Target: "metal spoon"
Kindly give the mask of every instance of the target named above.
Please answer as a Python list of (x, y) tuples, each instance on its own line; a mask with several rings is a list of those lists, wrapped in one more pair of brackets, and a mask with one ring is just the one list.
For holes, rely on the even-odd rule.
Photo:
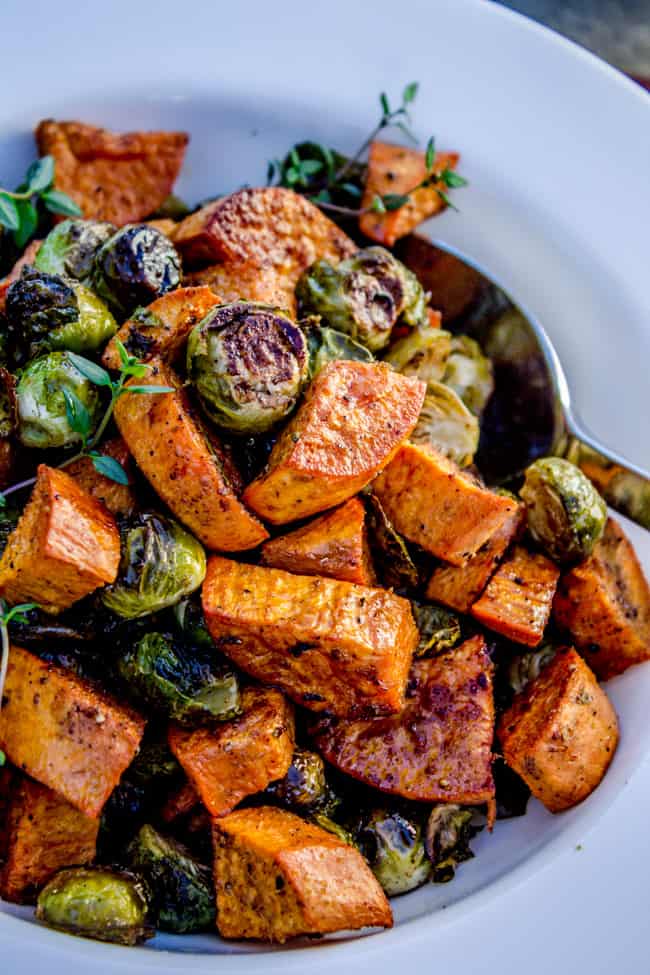
[(442, 311), (444, 327), (453, 332), (464, 332), (475, 338), (494, 363), (495, 389), (482, 419), (481, 438), (476, 463), (487, 483), (497, 485), (515, 481), (535, 458), (549, 454), (566, 458), (579, 466), (594, 483), (610, 506), (650, 531), (650, 474), (625, 459), (585, 431), (574, 413), (568, 384), (556, 351), (544, 330), (525, 316), (504, 291), (467, 261), (437, 247), (424, 237), (410, 235), (398, 244), (397, 252), (402, 261), (415, 272), (432, 296), (432, 305)]

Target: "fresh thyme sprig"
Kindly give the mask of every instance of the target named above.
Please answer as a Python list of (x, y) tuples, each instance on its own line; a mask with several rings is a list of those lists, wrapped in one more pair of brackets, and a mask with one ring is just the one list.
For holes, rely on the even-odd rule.
[(22, 249), (34, 234), (39, 222), (39, 203), (52, 213), (68, 216), (81, 216), (82, 212), (75, 202), (66, 194), (54, 188), (55, 162), (52, 156), (47, 155), (37, 160), (30, 165), (20, 186), (13, 192), (0, 187), (0, 225), (12, 232), (16, 246)]
[[(24, 623), (28, 622), (25, 614), (33, 609), (38, 608), (38, 603), (25, 603), (9, 608), (4, 600), (0, 600), (0, 710), (2, 706), (4, 689), (9, 661), (10, 643), (8, 628), (9, 624), (12, 620)], [(0, 768), (5, 764), (6, 758), (4, 752), (0, 749)]]

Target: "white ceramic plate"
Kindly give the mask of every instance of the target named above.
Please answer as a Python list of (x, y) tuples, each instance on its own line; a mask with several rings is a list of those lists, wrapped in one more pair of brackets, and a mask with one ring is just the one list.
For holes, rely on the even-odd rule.
[[(31, 129), (44, 116), (75, 117), (121, 129), (166, 127), (188, 129), (193, 137), (179, 192), (192, 200), (265, 179), (266, 159), (280, 154), (296, 139), (313, 137), (346, 150), (355, 147), (375, 117), (378, 91), (398, 94), (406, 81), (420, 80), (415, 123), (424, 139), (433, 131), (441, 148), (459, 148), (470, 187), (457, 195), (461, 214), (448, 212), (427, 227), (433, 238), (466, 254), (500, 282), (547, 329), (566, 368), (578, 409), (592, 429), (640, 465), (650, 466), (647, 369), (650, 358), (650, 308), (647, 285), (650, 148), (650, 99), (626, 79), (574, 46), (499, 7), (480, 0), (357, 4), (333, 0), (319, 9), (296, 3), (196, 4), (118, 2), (85, 5), (62, 0), (53, 7), (32, 3), (27, 27), (23, 3), (7, 0), (3, 3), (0, 126), (0, 175), (5, 182), (19, 177), (34, 154)], [(451, 920), (481, 938), (481, 909), (536, 874), (557, 852), (570, 848), (603, 815), (650, 749), (646, 702), (650, 697), (650, 666), (632, 670), (609, 686), (623, 724), (622, 744), (605, 782), (589, 800), (571, 812), (554, 818), (533, 802), (526, 818), (498, 825), (492, 837), (482, 835), (475, 845), (477, 855), (448, 887), (429, 886), (395, 901), (396, 929), (375, 937), (253, 955), (213, 938), (159, 938), (137, 952), (68, 938), (21, 920), (30, 913), (1, 905), (0, 934), (9, 941), (8, 972), (30, 970), (30, 959), (45, 958), (55, 967), (174, 971), (213, 969), (236, 972), (359, 967), (361, 958), (371, 958), (377, 971), (389, 971), (409, 947), (422, 964)], [(632, 528), (633, 539), (650, 571), (650, 535)], [(516, 921), (516, 897), (508, 895), (509, 922)], [(212, 953), (225, 951), (238, 957), (215, 959)]]

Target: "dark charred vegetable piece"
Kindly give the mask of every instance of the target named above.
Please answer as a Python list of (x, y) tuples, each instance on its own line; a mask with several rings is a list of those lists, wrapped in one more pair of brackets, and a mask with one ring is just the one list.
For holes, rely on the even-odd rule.
[(159, 833), (150, 824), (144, 824), (126, 851), (126, 859), (129, 866), (135, 873), (143, 877), (152, 894), (152, 917), (157, 928), (177, 934), (187, 934), (213, 928), (215, 920), (214, 891), (210, 868), (196, 860), (187, 848), (180, 843)]
[(96, 254), (92, 276), (92, 285), (97, 294), (106, 301), (114, 312), (123, 318), (129, 316), (137, 307), (149, 305), (154, 299), (179, 286), (181, 274), (181, 263), (178, 253), (169, 238), (156, 229), (140, 223), (121, 228), (103, 244)]
[(281, 779), (271, 783), (264, 791), (264, 795), (294, 811), (311, 810), (315, 807), (324, 805), (328, 797), (324, 763), (321, 757), (315, 752), (300, 748), (296, 748), (291, 764), (285, 776)]
[(35, 359), (22, 371), (16, 389), (17, 435), (23, 446), (42, 449), (68, 446), (82, 441), (81, 434), (71, 427), (66, 400), (66, 393), (75, 398), (88, 413), (90, 433), (99, 419), (101, 404), (97, 389), (73, 364), (65, 352), (57, 351)]
[(75, 279), (85, 284), (89, 283), (95, 255), (99, 249), (115, 232), (116, 228), (110, 223), (92, 220), (68, 219), (58, 224), (50, 231), (38, 250), (34, 263), (37, 269), (50, 275), (60, 275)]
[(182, 599), (172, 607), (172, 616), (174, 624), (178, 631), (185, 640), (202, 649), (214, 650), (214, 642), (208, 631), (200, 599), (197, 595)]
[(369, 541), (375, 567), (383, 585), (397, 590), (416, 589), (419, 584), (419, 573), (404, 540), (397, 532), (388, 518), (378, 498), (372, 493), (366, 496), (367, 514), (367, 522)]
[(414, 657), (432, 656), (450, 649), (457, 645), (461, 639), (461, 628), (460, 621), (457, 615), (437, 605), (412, 601), (412, 609), (414, 617), (420, 636), (419, 642)]
[(39, 895), (36, 916), (47, 925), (62, 931), (84, 937), (126, 945), (135, 945), (152, 936), (153, 932), (148, 922), (148, 900), (142, 883), (133, 875), (104, 868), (89, 867), (63, 869), (46, 885)]
[(432, 867), (425, 850), (422, 824), (417, 817), (397, 808), (375, 807), (362, 813), (353, 827), (352, 835), (387, 895), (393, 896), (405, 893), (424, 884), (431, 877)]
[(531, 794), (529, 787), (505, 762), (501, 756), (497, 755), (493, 764), (493, 772), (496, 790), (496, 820), (502, 820), (525, 815)]
[(309, 376), (311, 380), (330, 362), (343, 359), (371, 362), (375, 359), (368, 349), (345, 333), (318, 323), (318, 319), (315, 315), (300, 324), (306, 335), (309, 354)]
[(453, 879), (457, 865), (475, 856), (468, 844), (480, 829), (472, 821), (475, 815), (475, 810), (454, 804), (439, 804), (433, 807), (428, 819), (425, 836), (426, 853), (433, 867), (432, 880), (436, 883), (446, 883)]

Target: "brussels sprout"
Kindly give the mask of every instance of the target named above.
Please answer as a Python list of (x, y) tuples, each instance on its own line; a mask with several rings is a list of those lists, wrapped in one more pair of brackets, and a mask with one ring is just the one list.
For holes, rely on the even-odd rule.
[(590, 554), (603, 532), (607, 516), (606, 504), (589, 479), (575, 465), (561, 458), (547, 457), (536, 461), (527, 468), (520, 494), (527, 506), (528, 530), (533, 538), (551, 558), (558, 562), (569, 562), (583, 559)]
[(472, 823), (476, 811), (453, 804), (439, 804), (432, 808), (426, 827), (425, 840), (426, 854), (433, 865), (432, 878), (435, 883), (446, 883), (453, 879), (457, 865), (473, 857), (473, 853), (469, 847), (469, 842), (480, 829)]
[(128, 873), (94, 867), (76, 867), (59, 871), (43, 889), (38, 898), (36, 917), (50, 926), (75, 935), (126, 945), (134, 945), (152, 936), (153, 932), (148, 922), (148, 899), (141, 881)]
[(116, 314), (126, 317), (138, 306), (147, 306), (156, 298), (180, 286), (181, 264), (179, 256), (170, 239), (156, 229), (145, 224), (124, 226), (107, 240), (96, 253), (92, 274), (92, 286), (99, 296), (105, 300)]
[(22, 513), (21, 510), (9, 508), (0, 508), (0, 556), (4, 552), (8, 539), (17, 525)]
[(95, 256), (102, 244), (115, 233), (116, 228), (110, 223), (91, 220), (67, 219), (58, 224), (50, 231), (38, 250), (34, 263), (37, 269), (51, 275), (67, 276), (85, 284), (89, 283)]
[(399, 590), (416, 588), (419, 584), (419, 572), (403, 539), (396, 531), (387, 516), (378, 498), (371, 494), (366, 498), (367, 522), (370, 546), (373, 556), (373, 560), (383, 585)]
[(352, 360), (368, 362), (374, 361), (374, 356), (366, 347), (355, 341), (348, 335), (331, 328), (317, 324), (315, 319), (311, 318), (301, 324), (306, 335), (309, 354), (309, 376), (312, 380), (329, 362), (341, 360)]
[(471, 464), (478, 445), (480, 431), (478, 420), (453, 390), (442, 383), (429, 383), (420, 415), (416, 426), (411, 435), (411, 440), (415, 443), (428, 445), (433, 447), (455, 462), (462, 468)]
[(102, 591), (101, 600), (109, 610), (126, 619), (137, 619), (173, 605), (182, 598), (198, 589), (204, 579), (206, 568), (205, 552), (199, 542), (176, 522), (164, 516), (151, 513), (139, 513), (122, 526), (122, 554), (117, 581)]
[(83, 405), (89, 413), (91, 431), (99, 420), (100, 400), (97, 389), (73, 364), (65, 352), (52, 352), (30, 362), (20, 376), (16, 389), (17, 421), (17, 436), (25, 447), (44, 448), (64, 447), (81, 441), (81, 435), (73, 430), (69, 422), (64, 391), (71, 392)]
[(169, 219), (179, 221), (190, 214), (190, 208), (181, 198), (174, 194), (169, 194), (155, 211), (151, 214), (149, 219)]
[(203, 649), (214, 651), (214, 643), (206, 624), (200, 599), (195, 595), (181, 600), (172, 608), (172, 614), (175, 626), (186, 641)]
[(308, 367), (306, 338), (300, 328), (281, 310), (268, 305), (250, 302), (234, 302), (216, 307), (190, 332), (187, 348), (187, 371), (207, 415), (220, 426), (238, 433), (263, 433), (280, 421), (293, 409), (306, 380)]
[(180, 781), (183, 777), (181, 767), (166, 743), (157, 741), (147, 741), (142, 744), (138, 753), (124, 775), (127, 779), (137, 785), (141, 785), (150, 792), (156, 788), (162, 791), (168, 790), (176, 780)]
[(440, 606), (429, 603), (420, 603), (412, 600), (412, 610), (419, 633), (419, 642), (414, 654), (417, 658), (439, 654), (456, 646), (461, 638), (461, 628), (459, 618), (452, 612)]
[(281, 779), (271, 783), (266, 789), (264, 795), (271, 797), (282, 805), (299, 811), (323, 804), (327, 797), (327, 786), (323, 759), (317, 753), (305, 749), (297, 748), (294, 753), (291, 764), (285, 776)]
[(218, 720), (228, 720), (240, 712), (238, 676), (228, 666), (220, 662), (213, 645), (209, 650), (189, 646), (167, 634), (153, 632), (143, 636), (120, 656), (117, 666), (129, 695), (153, 709), (182, 724), (193, 725)]
[(543, 643), (538, 648), (522, 654), (516, 654), (512, 657), (508, 669), (508, 684), (515, 694), (520, 693), (529, 683), (537, 678), (544, 667), (553, 660), (558, 650), (552, 643)]
[(15, 393), (16, 379), (8, 370), (0, 365), (0, 439), (5, 440), (13, 435), (16, 425)]
[(492, 767), (496, 793), (496, 819), (501, 820), (519, 817), (525, 815), (531, 794), (529, 787), (504, 761), (502, 756), (496, 755)]
[(383, 359), (400, 373), (415, 377), (427, 383), (436, 383), (442, 380), (451, 348), (452, 338), (450, 333), (441, 329), (428, 326), (423, 326), (412, 330), (405, 336), (392, 343)]
[(492, 363), (483, 353), (475, 340), (465, 335), (455, 335), (451, 341), (451, 348), (443, 378), (443, 382), (454, 390), (474, 415), (480, 417), (494, 389), (494, 383)]
[(422, 826), (416, 818), (397, 809), (377, 807), (362, 813), (354, 825), (352, 835), (387, 895), (392, 896), (405, 893), (422, 885), (430, 878), (432, 867), (425, 850)]
[(389, 252), (380, 247), (373, 246), (362, 250), (336, 267), (324, 260), (317, 261), (303, 273), (295, 289), (301, 315), (320, 315), (327, 326), (349, 335), (372, 351), (384, 348), (389, 342), (393, 326), (399, 321), (414, 327), (422, 324), (426, 319), (426, 296), (416, 277)]
[(306, 818), (315, 825), (330, 833), (340, 840), (351, 846), (356, 846), (355, 840), (349, 830), (334, 820), (323, 811), (318, 809), (310, 811)]

